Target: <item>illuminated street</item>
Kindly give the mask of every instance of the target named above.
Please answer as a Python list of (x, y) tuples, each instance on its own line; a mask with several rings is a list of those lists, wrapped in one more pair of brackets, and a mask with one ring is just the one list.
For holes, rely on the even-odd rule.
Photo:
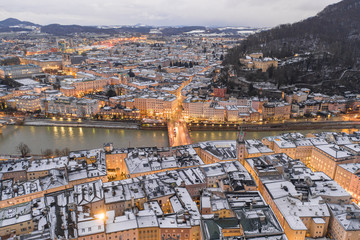
[(187, 127), (186, 128), (186, 123), (179, 121), (173, 122), (175, 121), (170, 121), (168, 124), (169, 144), (171, 147), (176, 146), (187, 145), (191, 144), (191, 140)]

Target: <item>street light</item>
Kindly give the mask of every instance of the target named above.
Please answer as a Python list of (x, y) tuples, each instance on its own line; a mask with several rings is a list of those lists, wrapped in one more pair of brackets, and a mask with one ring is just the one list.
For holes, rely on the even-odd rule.
[(100, 213), (99, 215), (98, 213), (96, 217), (100, 220), (104, 220), (105, 218), (105, 214), (104, 213)]

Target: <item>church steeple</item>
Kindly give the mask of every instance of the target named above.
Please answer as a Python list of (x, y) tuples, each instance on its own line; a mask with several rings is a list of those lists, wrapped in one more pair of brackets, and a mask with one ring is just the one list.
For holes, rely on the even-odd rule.
[(242, 129), (242, 127), (237, 137), (236, 144), (237, 160), (244, 165), (245, 159), (246, 150), (245, 141), (245, 135)]
[(245, 135), (242, 128), (241, 129), (239, 133), (238, 132), (237, 143), (245, 143), (245, 139), (244, 141), (245, 137)]

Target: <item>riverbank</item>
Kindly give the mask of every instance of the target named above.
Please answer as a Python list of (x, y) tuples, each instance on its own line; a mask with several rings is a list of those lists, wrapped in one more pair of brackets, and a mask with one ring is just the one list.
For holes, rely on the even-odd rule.
[[(306, 122), (302, 121), (300, 122), (268, 123), (266, 124), (209, 124), (203, 123), (191, 124), (187, 124), (188, 129), (192, 131), (235, 131), (242, 127), (244, 131), (252, 132), (261, 131), (289, 131), (304, 130), (327, 129), (337, 129), (356, 128), (360, 128), (360, 121), (316, 121)], [(167, 123), (147, 123), (129, 122), (107, 121), (94, 121), (90, 120), (74, 121), (64, 121), (48, 119), (26, 119), (23, 124), (25, 126), (47, 126), (70, 127), (98, 128), (111, 129), (126, 129), (149, 130), (167, 130)]]
[(187, 127), (192, 131), (235, 131), (241, 128), (245, 131), (250, 132), (263, 131), (261, 132), (268, 131), (288, 131), (305, 130), (328, 129), (343, 129), (360, 128), (360, 121), (320, 121), (318, 122), (298, 122), (280, 123), (272, 124), (274, 123), (262, 124), (206, 124), (202, 123), (194, 124), (188, 124)]
[(60, 121), (54, 120), (40, 119), (26, 119), (22, 125), (27, 126), (47, 126), (68, 127), (73, 127), (94, 128), (116, 129), (139, 129), (139, 124), (134, 122), (121, 122), (99, 121), (84, 120), (80, 121)]

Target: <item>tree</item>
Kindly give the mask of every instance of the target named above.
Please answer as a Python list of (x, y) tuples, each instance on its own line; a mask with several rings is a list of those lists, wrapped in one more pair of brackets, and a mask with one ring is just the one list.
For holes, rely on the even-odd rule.
[(116, 91), (114, 89), (111, 88), (106, 92), (106, 96), (110, 98), (111, 97), (117, 96), (116, 95)]
[(20, 63), (20, 59), (17, 57), (9, 57), (11, 58), (7, 58), (1, 61), (1, 65), (19, 65)]
[(47, 158), (51, 157), (53, 155), (53, 151), (51, 149), (47, 149), (43, 151), (42, 154)]
[(31, 149), (27, 146), (29, 145), (27, 145), (22, 142), (18, 144), (16, 148), (17, 152), (19, 152), (23, 158), (27, 156), (27, 155), (31, 153)]
[(255, 95), (255, 89), (253, 85), (253, 83), (250, 83), (249, 87), (248, 88), (248, 95), (250, 96)]
[(271, 65), (267, 70), (269, 80), (270, 79), (272, 79), (274, 74), (274, 71), (275, 69), (273, 65)]
[(134, 76), (135, 78), (135, 75), (132, 71), (132, 69), (130, 69), (128, 73), (129, 77), (133, 78)]
[(54, 153), (56, 157), (57, 156), (58, 157), (62, 155), (62, 151), (58, 149), (57, 150), (56, 148)]
[(70, 149), (67, 147), (65, 147), (62, 151), (62, 155), (64, 156), (68, 156), (70, 152)]

